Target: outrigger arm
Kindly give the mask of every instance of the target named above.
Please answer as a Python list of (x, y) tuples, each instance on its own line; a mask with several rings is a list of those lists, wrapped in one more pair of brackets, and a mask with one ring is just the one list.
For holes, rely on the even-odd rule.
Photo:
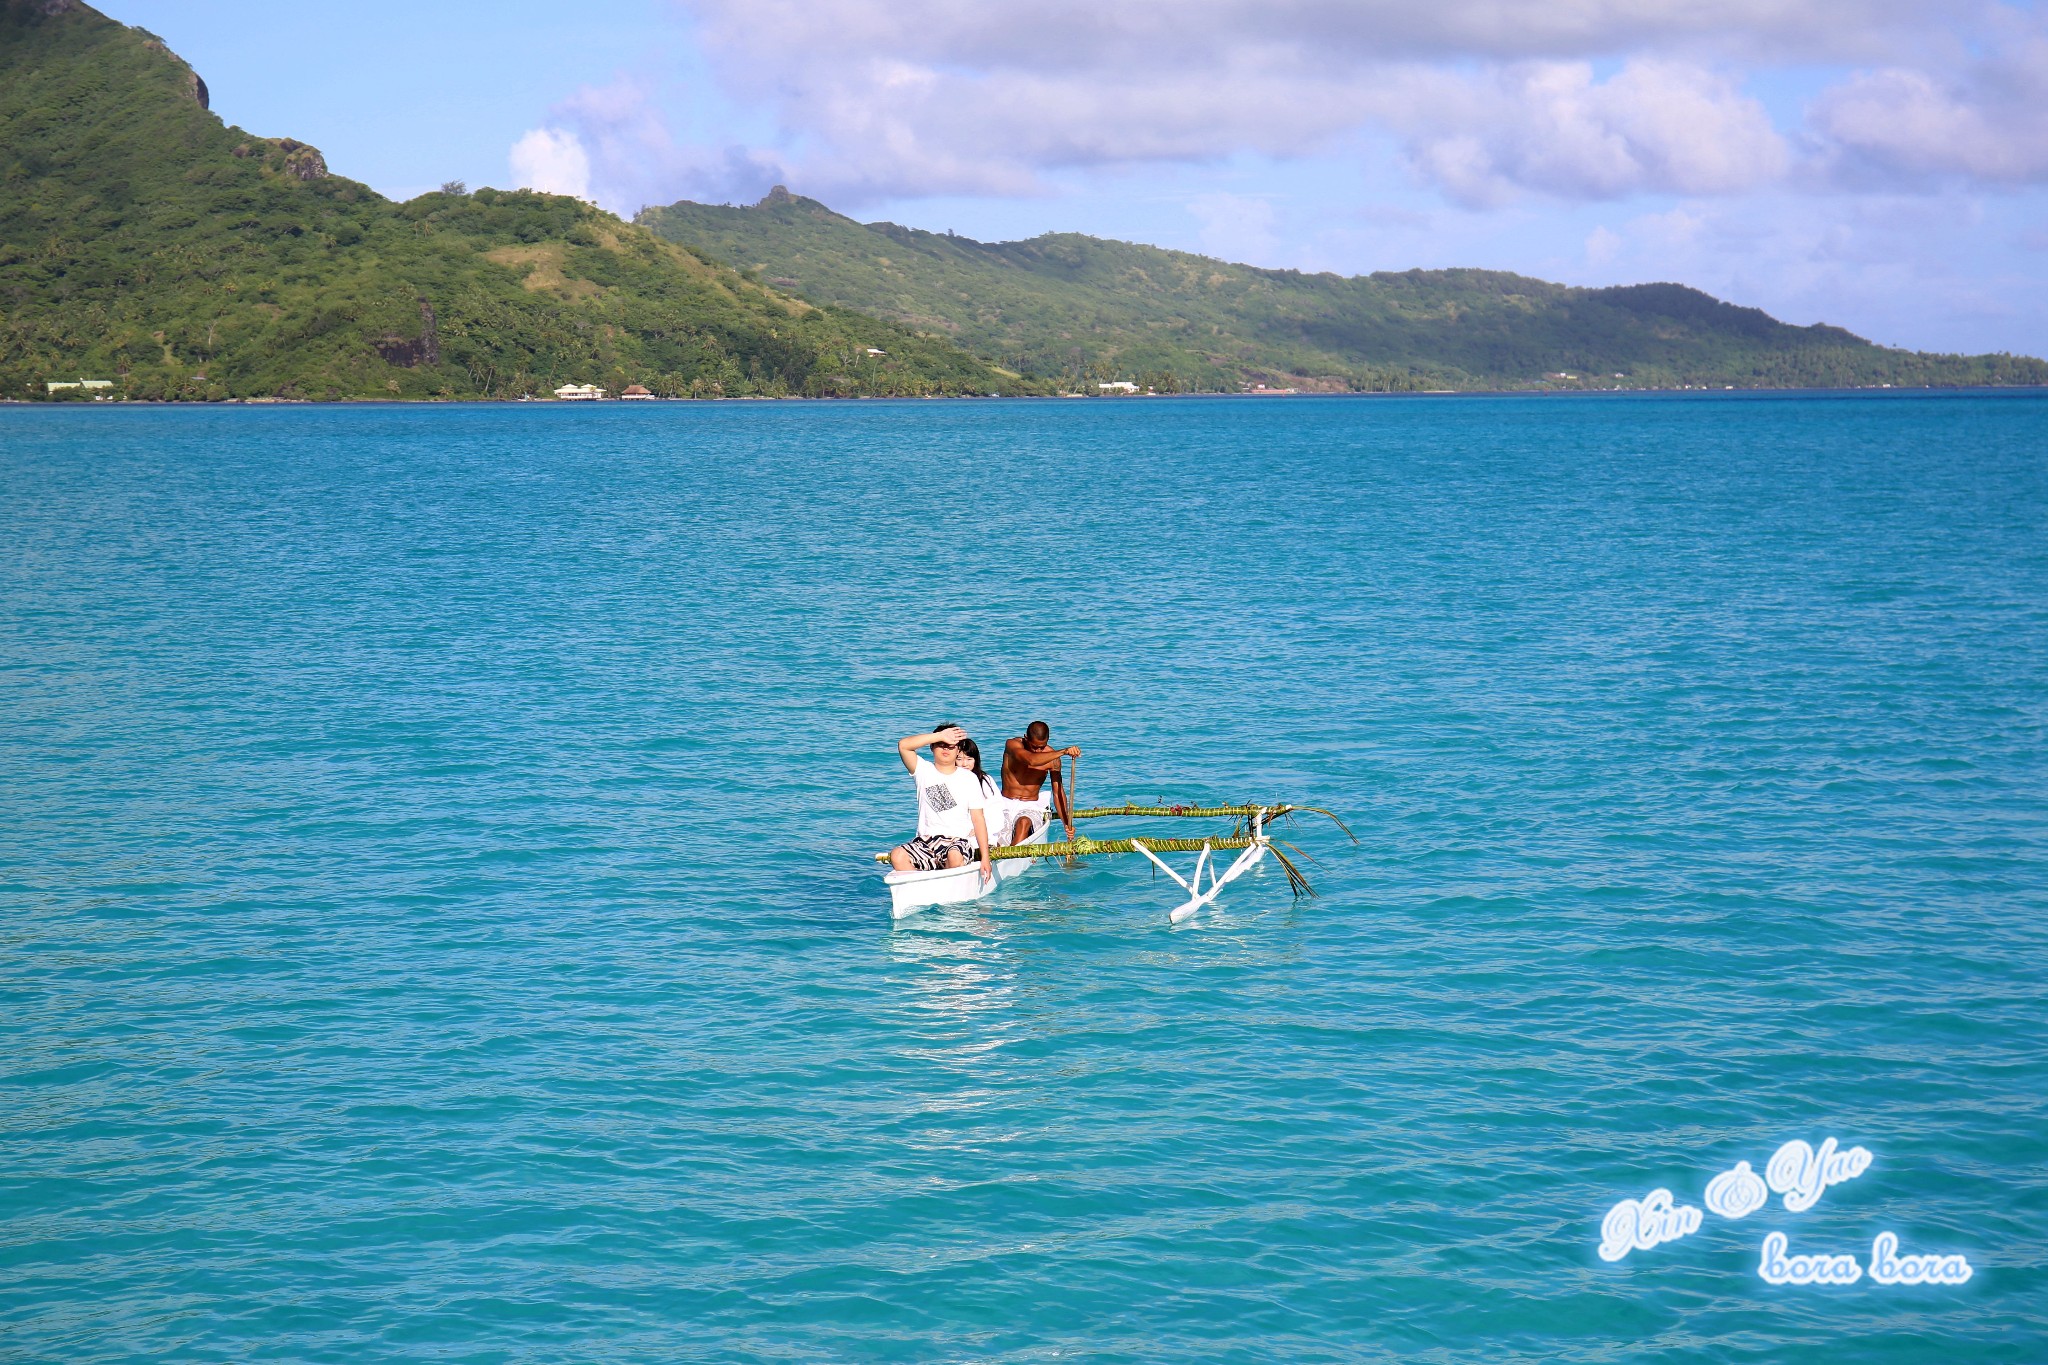
[[(1267, 851), (1269, 843), (1264, 833), (1264, 813), (1262, 809), (1252, 816), (1251, 839), (1226, 871), (1218, 873), (1210, 862), (1214, 841), (1204, 841), (1191, 878), (1184, 878), (1139, 840), (1134, 838), (1129, 841), (1132, 847), (1188, 892), (1190, 899), (1169, 913), (1169, 922), (1177, 924), (1213, 902), (1227, 884), (1257, 864)], [(1213, 880), (1205, 892), (1201, 884), (1205, 869)]]

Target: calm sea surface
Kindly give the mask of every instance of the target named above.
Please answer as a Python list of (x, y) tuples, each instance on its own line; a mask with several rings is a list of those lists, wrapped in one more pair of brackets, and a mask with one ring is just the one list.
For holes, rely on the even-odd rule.
[[(494, 408), (0, 410), (0, 1353), (9, 1361), (1698, 1361), (2041, 1362), (2048, 1329), (2048, 397), (1693, 398), (760, 404)], [(1127, 858), (1036, 871), (985, 903), (892, 922), (872, 862), (915, 818), (894, 740), (957, 719), (990, 747), (1038, 716), (1080, 746), (1083, 801), (1290, 799), (1335, 807), (1359, 837), (1299, 826), (1321, 897), (1296, 903), (1270, 861), (1182, 927), (1167, 926), (1170, 886)], [(1874, 1158), (1804, 1214), (1768, 1207), (1609, 1263), (1596, 1252), (1608, 1208), (1661, 1187), (1696, 1207), (1715, 1173), (1829, 1136)], [(1875, 1234), (1970, 1260), (1964, 1286), (1767, 1285), (1756, 1270), (1771, 1231), (1797, 1252), (1868, 1253)]]

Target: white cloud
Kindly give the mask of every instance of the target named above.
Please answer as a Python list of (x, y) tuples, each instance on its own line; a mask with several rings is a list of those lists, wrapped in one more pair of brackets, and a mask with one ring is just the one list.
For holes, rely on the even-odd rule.
[(532, 141), (539, 166), (553, 166), (559, 157), (563, 181), (583, 184), (580, 194), (628, 216), (648, 204), (664, 204), (683, 197), (713, 201), (756, 199), (772, 185), (790, 180), (794, 173), (775, 150), (681, 144), (667, 125), (654, 91), (644, 81), (624, 76), (605, 86), (585, 86), (550, 110), (551, 128), (528, 133), (515, 150), (515, 167), (525, 176), (518, 153)]
[(1926, 29), (1995, 9), (1987, 0), (1576, 0), (1430, 0), (1126, 0), (1109, 7), (1092, 0), (679, 0), (713, 46), (766, 63), (753, 69), (764, 84), (780, 84), (793, 61), (818, 72), (840, 65), (854, 70), (879, 57), (925, 71), (1035, 71), (1064, 77), (1085, 69), (1119, 76), (1225, 65), (1231, 54), (1254, 53), (1263, 64), (1307, 72), (1412, 60), (1566, 58), (1685, 51), (1773, 61), (1860, 61), (1917, 50)]
[(1464, 204), (1489, 204), (1528, 190), (1577, 199), (1644, 193), (1737, 193), (1785, 173), (1792, 152), (1761, 106), (1742, 92), (1744, 73), (1766, 67), (1916, 62), (1931, 52), (1959, 53), (2002, 23), (1999, 0), (1537, 0), (1125, 0), (1108, 8), (1089, 0), (675, 0), (692, 18), (713, 66), (735, 98), (771, 112), (783, 131), (772, 152), (746, 156), (777, 161), (799, 188), (840, 203), (932, 194), (1041, 194), (1060, 173), (1151, 164), (1213, 162), (1244, 151), (1282, 158), (1314, 152), (1357, 130), (1393, 131), (1406, 140), (1415, 169)]
[[(2031, 15), (2000, 0), (1692, 0), (1127, 0), (1105, 8), (1090, 0), (671, 0), (692, 18), (703, 58), (730, 98), (775, 130), (750, 145), (696, 144), (674, 136), (651, 86), (631, 79), (578, 91), (514, 149), (521, 176), (576, 187), (623, 211), (680, 197), (751, 200), (777, 181), (850, 210), (881, 200), (950, 195), (1015, 197), (1049, 193), (1079, 173), (1215, 163), (1246, 152), (1280, 161), (1318, 154), (1365, 133), (1394, 137), (1417, 177), (1463, 207), (1493, 207), (1523, 196), (1596, 201), (1648, 194), (1729, 197), (1791, 179), (1814, 189), (1942, 175), (2008, 182), (2048, 176), (2048, 69)], [(1866, 68), (1813, 105), (1809, 127), (1780, 129), (1748, 87), (1753, 74), (1795, 69), (1793, 78)]]
[(511, 148), (509, 159), (516, 184), (520, 187), (585, 199), (591, 196), (591, 158), (576, 133), (556, 128), (536, 128), (525, 133)]
[(1780, 176), (1790, 154), (1764, 111), (1726, 76), (1694, 64), (1634, 61), (1603, 82), (1589, 63), (1523, 62), (1465, 75), (1415, 63), (1365, 73), (1295, 73), (1268, 69), (1258, 53), (1231, 56), (1227, 73), (1162, 73), (1143, 83), (1070, 79), (1017, 71), (971, 76), (878, 59), (865, 74), (845, 69), (786, 98), (778, 110), (793, 132), (788, 149), (688, 148), (676, 145), (641, 91), (617, 87), (585, 90), (553, 112), (580, 131), (611, 199), (657, 202), (683, 192), (756, 194), (779, 179), (836, 204), (935, 194), (1026, 195), (1047, 192), (1052, 173), (1164, 163), (1211, 163), (1245, 149), (1280, 159), (1324, 147), (1359, 128), (1392, 129), (1404, 138), (1416, 171), (1464, 204), (1489, 204), (1529, 190), (1572, 198), (1606, 198), (1638, 192), (1725, 193)]
[(1606, 82), (1598, 82), (1587, 63), (1524, 63), (1474, 78), (1425, 72), (1407, 79), (1405, 97), (1390, 119), (1409, 133), (1411, 159), (1419, 172), (1459, 202), (1477, 206), (1503, 202), (1522, 190), (1539, 190), (1563, 197), (1597, 199), (1653, 191), (1711, 195), (1741, 191), (1778, 178), (1790, 163), (1789, 149), (1758, 102), (1742, 95), (1728, 78), (1695, 66), (1648, 60), (1631, 62)]
[(1811, 112), (1811, 124), (1824, 141), (1830, 169), (1852, 181), (1879, 178), (1968, 179), (1998, 183), (2048, 181), (2048, 39), (2034, 32), (1992, 56), (1973, 61), (1951, 76), (1901, 66), (1863, 72), (1822, 95)]

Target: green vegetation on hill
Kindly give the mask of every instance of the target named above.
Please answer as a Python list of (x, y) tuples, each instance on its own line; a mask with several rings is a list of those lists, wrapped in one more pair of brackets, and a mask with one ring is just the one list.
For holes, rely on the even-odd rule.
[(734, 264), (777, 288), (950, 335), (969, 350), (1020, 373), (1078, 384), (1125, 378), (1165, 389), (1235, 390), (1252, 384), (1362, 390), (1540, 387), (1979, 385), (2048, 383), (2048, 365), (2031, 358), (1940, 356), (1886, 349), (1830, 326), (1795, 327), (1673, 283), (1587, 290), (1483, 270), (1409, 271), (1348, 278), (1235, 265), (1190, 254), (1066, 233), (995, 244), (881, 223), (864, 225), (780, 189), (750, 208), (683, 203), (644, 211), (638, 220), (665, 238)]
[(111, 378), (124, 397), (506, 397), (578, 382), (680, 395), (911, 394), (1018, 391), (1020, 382), (936, 336), (783, 295), (577, 200), (525, 192), (434, 193), (397, 206), (360, 184), (331, 175), (317, 149), (228, 127), (207, 109), (205, 84), (159, 41), (72, 0), (0, 0), (0, 397), (42, 397), (47, 379)]

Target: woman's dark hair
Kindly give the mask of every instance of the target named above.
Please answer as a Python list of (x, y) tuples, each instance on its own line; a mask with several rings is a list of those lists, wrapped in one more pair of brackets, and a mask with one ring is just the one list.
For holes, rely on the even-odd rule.
[(970, 738), (962, 740), (958, 748), (961, 760), (989, 791), (997, 791), (994, 781), (982, 769), (980, 751), (976, 742)]

